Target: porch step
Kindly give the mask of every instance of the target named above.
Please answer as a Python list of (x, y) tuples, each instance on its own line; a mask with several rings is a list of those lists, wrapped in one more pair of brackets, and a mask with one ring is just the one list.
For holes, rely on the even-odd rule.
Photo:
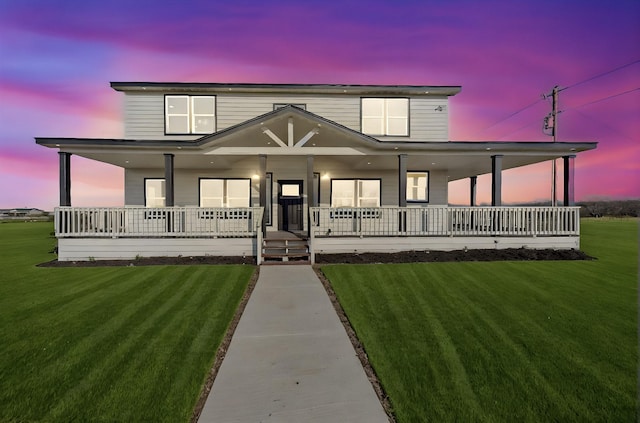
[(267, 238), (263, 240), (261, 252), (263, 264), (310, 264), (310, 256), (308, 240), (300, 238)]

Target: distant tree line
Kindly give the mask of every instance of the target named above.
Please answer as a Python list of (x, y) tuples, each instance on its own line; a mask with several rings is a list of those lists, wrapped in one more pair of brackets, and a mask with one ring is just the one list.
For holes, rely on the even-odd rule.
[[(587, 201), (577, 202), (576, 205), (581, 207), (580, 212), (581, 217), (640, 217), (640, 200), (601, 200), (599, 201)], [(510, 206), (532, 206), (536, 207), (543, 206), (549, 207), (551, 202), (534, 202), (532, 203), (523, 203), (507, 204)], [(487, 204), (481, 204), (481, 206), (490, 206)], [(557, 204), (562, 206), (562, 201)]]
[(601, 217), (605, 216), (612, 217), (636, 217), (640, 216), (640, 200), (611, 200), (607, 201), (590, 201), (578, 202), (577, 205), (581, 207), (581, 217)]

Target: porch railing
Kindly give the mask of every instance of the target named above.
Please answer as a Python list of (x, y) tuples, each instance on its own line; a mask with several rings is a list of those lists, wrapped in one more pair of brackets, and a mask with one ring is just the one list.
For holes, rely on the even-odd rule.
[(55, 232), (57, 237), (143, 237), (147, 238), (160, 237), (254, 237), (260, 231), (263, 213), (262, 207), (236, 208), (168, 207), (164, 208), (129, 207), (87, 208), (71, 207), (60, 207), (55, 209)]
[(318, 207), (311, 208), (312, 233), (314, 237), (333, 236), (553, 236), (579, 235), (579, 207), (441, 207), (411, 207), (345, 208)]

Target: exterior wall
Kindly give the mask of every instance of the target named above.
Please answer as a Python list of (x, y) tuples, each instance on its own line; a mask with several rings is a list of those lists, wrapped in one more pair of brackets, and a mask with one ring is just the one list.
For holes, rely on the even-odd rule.
[(380, 252), (387, 253), (409, 251), (445, 251), (461, 250), (465, 248), (472, 249), (496, 249), (519, 248), (544, 249), (580, 249), (580, 236), (557, 236), (555, 237), (367, 237), (363, 238), (355, 237), (336, 237), (314, 238), (312, 244), (314, 254), (323, 254)]
[[(257, 242), (255, 238), (157, 238), (151, 239), (137, 238), (58, 238), (59, 261), (119, 260), (132, 260), (138, 257), (187, 256), (257, 256)], [(312, 254), (322, 254), (379, 252), (424, 251), (446, 251), (467, 249), (504, 249), (508, 248), (557, 249), (580, 249), (580, 239), (577, 235), (562, 237), (390, 237), (378, 238), (338, 237), (314, 238), (312, 242)]]
[(157, 238), (150, 239), (138, 238), (58, 238), (58, 261), (120, 260), (132, 260), (139, 257), (215, 256), (256, 256), (257, 246), (255, 238)]
[[(258, 94), (216, 94), (217, 131), (222, 130), (273, 110), (273, 103), (287, 103), (306, 104), (308, 111), (338, 123), (356, 131), (360, 131), (360, 96), (320, 95), (309, 96), (295, 95), (285, 95), (281, 96)], [(126, 92), (124, 103), (124, 136), (128, 139), (197, 139), (202, 135), (186, 136), (164, 135), (164, 95), (160, 93), (140, 93)], [(379, 137), (383, 140), (416, 141), (448, 141), (448, 97), (411, 98), (409, 107), (410, 111), (410, 137)], [(443, 110), (435, 110), (441, 105)]]
[[(234, 163), (232, 169), (219, 170), (213, 169), (176, 169), (174, 174), (175, 194), (175, 206), (199, 206), (199, 178), (251, 178), (251, 206), (259, 206), (259, 180), (253, 178), (259, 171), (258, 157), (241, 160)], [(398, 170), (380, 170), (374, 169), (365, 171), (353, 169), (340, 160), (317, 159), (313, 171), (320, 174), (320, 206), (331, 206), (331, 179), (337, 178), (370, 179), (381, 179), (381, 206), (398, 206)], [(303, 213), (304, 227), (307, 228), (308, 213), (306, 170), (306, 159), (297, 156), (289, 157), (267, 156), (267, 172), (272, 173), (272, 223), (267, 230), (278, 230), (278, 180), (303, 180), (304, 208)], [(164, 178), (164, 169), (125, 169), (125, 206), (145, 206), (144, 183), (145, 178)], [(447, 191), (448, 183), (445, 171), (430, 171), (429, 203), (412, 204), (417, 207), (440, 205), (447, 205)]]
[[(199, 206), (199, 178), (251, 178), (251, 201), (250, 206), (259, 206), (259, 181), (252, 177), (257, 174), (258, 164), (258, 157), (254, 159), (247, 159), (233, 165), (233, 169), (227, 170), (203, 169), (192, 169), (188, 170), (176, 169), (174, 173), (174, 201), (176, 206)], [(145, 178), (164, 178), (164, 169), (125, 169), (125, 206), (144, 206), (145, 201), (144, 184)]]

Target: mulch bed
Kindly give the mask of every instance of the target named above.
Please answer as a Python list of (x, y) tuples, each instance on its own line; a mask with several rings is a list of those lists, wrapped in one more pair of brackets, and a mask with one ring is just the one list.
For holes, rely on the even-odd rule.
[(395, 253), (369, 253), (337, 254), (316, 254), (316, 264), (337, 264), (341, 263), (348, 264), (393, 263), (440, 262), (483, 261), (522, 261), (545, 260), (592, 260), (595, 259), (578, 250), (559, 250), (547, 249), (541, 250), (520, 248), (515, 249), (460, 250), (450, 251), (411, 251)]
[(242, 256), (211, 256), (169, 257), (147, 257), (128, 260), (101, 260), (79, 261), (62, 261), (54, 260), (37, 265), (40, 267), (93, 267), (116, 266), (139, 266), (162, 265), (206, 265), (229, 264), (247, 264), (256, 265), (255, 257), (251, 256), (244, 257)]
[[(394, 253), (360, 253), (338, 254), (316, 254), (316, 264), (365, 264), (388, 263), (441, 262), (480, 261), (522, 261), (545, 260), (592, 260), (595, 259), (578, 250), (557, 250), (547, 249), (541, 250), (520, 248), (520, 249), (466, 250), (445, 251), (410, 251)], [(63, 261), (53, 260), (38, 265), (38, 267), (89, 267), (122, 266), (179, 265), (256, 264), (255, 258), (251, 256), (195, 256), (191, 257), (157, 257), (139, 258), (131, 260), (101, 260), (79, 261)]]

